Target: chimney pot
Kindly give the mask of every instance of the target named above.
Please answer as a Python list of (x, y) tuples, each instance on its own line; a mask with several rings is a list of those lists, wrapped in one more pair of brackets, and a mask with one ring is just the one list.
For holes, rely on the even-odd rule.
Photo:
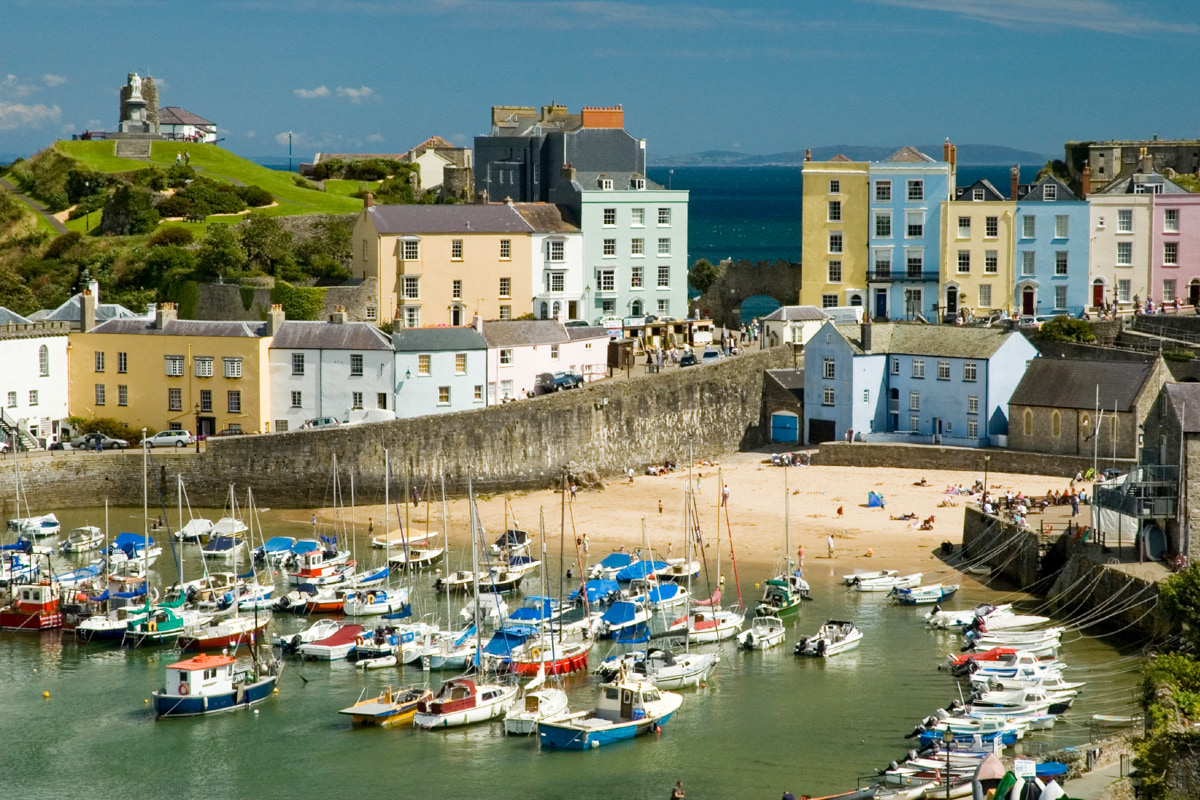
[(1020, 178), (1020, 172), (1019, 165), (1015, 165), (1010, 169), (1011, 189), (1011, 194), (1010, 199), (1014, 201), (1018, 199), (1018, 194)]
[(812, 152), (811, 148), (805, 150), (804, 162), (812, 162)]
[(374, 206), (375, 197), (373, 193), (369, 192), (364, 195), (363, 201), (364, 203), (364, 208), (370, 208)]
[(1091, 192), (1091, 174), (1090, 165), (1085, 165), (1082, 172), (1081, 185), (1082, 193), (1086, 198)]
[(281, 304), (272, 304), (268, 312), (267, 316), (265, 332), (265, 336), (273, 336), (277, 334), (286, 318), (285, 313)]

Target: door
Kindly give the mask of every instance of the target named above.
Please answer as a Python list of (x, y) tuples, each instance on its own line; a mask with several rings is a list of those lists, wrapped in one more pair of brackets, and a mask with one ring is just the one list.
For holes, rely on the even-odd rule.
[(568, 319), (573, 320), (578, 319), (578, 301), (570, 300), (572, 301), (568, 301)]
[(771, 414), (771, 438), (772, 442), (795, 443), (799, 441), (799, 419), (796, 414), (789, 412), (779, 412)]
[(1103, 308), (1105, 301), (1105, 287), (1103, 283), (1099, 281), (1093, 283), (1092, 300), (1092, 306), (1099, 308)]
[(940, 444), (942, 439), (943, 426), (943, 422), (941, 418), (934, 418), (933, 420), (934, 444)]
[(921, 289), (917, 288), (913, 289), (904, 289), (905, 305), (905, 314), (910, 318), (914, 318), (922, 314), (923, 310), (923, 293)]
[(834, 420), (809, 419), (809, 431), (808, 444), (817, 444), (828, 441), (833, 441), (836, 437), (836, 424)]
[(461, 306), (454, 305), (451, 309), (451, 326), (461, 326), (463, 323), (463, 310)]
[(1194, 279), (1189, 285), (1188, 290), (1189, 304), (1193, 306), (1200, 306), (1200, 281)]
[(875, 307), (874, 316), (878, 318), (882, 318), (886, 319), (888, 315), (887, 310), (887, 303), (888, 293), (887, 289), (875, 289)]
[(216, 434), (216, 421), (215, 417), (206, 417), (202, 416), (197, 418), (198, 425), (196, 433), (198, 437), (202, 438)]
[(946, 289), (946, 304), (945, 313), (948, 315), (954, 315), (958, 313), (958, 291), (957, 287), (951, 286)]
[(1035, 292), (1033, 288), (1027, 286), (1022, 293), (1022, 314), (1027, 315), (1034, 315), (1036, 306), (1035, 299)]

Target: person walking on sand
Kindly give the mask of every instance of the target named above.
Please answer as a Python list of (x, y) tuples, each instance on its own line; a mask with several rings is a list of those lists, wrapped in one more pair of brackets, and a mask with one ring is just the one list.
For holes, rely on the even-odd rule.
[(804, 549), (802, 545), (798, 549), (798, 566), (803, 569), (804, 563)]
[(834, 556), (834, 541), (831, 535), (827, 535), (827, 540), (828, 558), (832, 559)]
[(696, 488), (697, 494), (702, 493), (702, 473), (698, 473), (696, 480)]
[(573, 503), (577, 496), (577, 486), (573, 483), (571, 483), (569, 489), (569, 501)]
[(837, 510), (837, 516), (840, 520), (844, 515), (844, 506), (839, 506)]
[(727, 507), (730, 494), (729, 486), (725, 484), (722, 489), (722, 505)]
[(628, 483), (632, 485), (634, 482), (634, 471), (631, 466), (627, 471)]
[(663, 503), (661, 499), (659, 499), (658, 504), (658, 512), (661, 516), (663, 513)]

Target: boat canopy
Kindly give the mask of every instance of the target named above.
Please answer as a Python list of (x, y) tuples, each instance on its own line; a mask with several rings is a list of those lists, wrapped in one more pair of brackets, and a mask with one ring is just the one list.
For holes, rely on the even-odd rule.
[(308, 539), (299, 539), (289, 548), (292, 553), (298, 555), (316, 550), (320, 548), (320, 544), (316, 540)]
[(483, 646), (482, 651), (485, 654), (503, 658), (510, 658), (513, 651), (519, 648), (529, 638), (537, 635), (536, 629), (525, 626), (507, 626), (494, 632), (491, 639)]
[(656, 586), (650, 589), (647, 595), (648, 600), (653, 604), (668, 602), (679, 597), (683, 590), (678, 584), (668, 582)]
[(608, 570), (620, 569), (629, 566), (633, 561), (633, 555), (626, 553), (611, 553), (599, 562), (599, 567)]
[(114, 553), (118, 551), (123, 551), (131, 558), (144, 548), (155, 544), (153, 538), (147, 535), (141, 535), (127, 532), (123, 532), (114, 539), (110, 546), (109, 552)]
[(207, 545), (202, 549), (207, 553), (211, 553), (231, 551), (236, 547), (240, 540), (232, 536), (221, 535), (217, 535), (212, 537)]
[(496, 540), (495, 546), (499, 548), (506, 548), (511, 549), (527, 545), (530, 537), (527, 531), (518, 529), (509, 529)]
[[(585, 587), (588, 603), (595, 603), (605, 599), (611, 595), (620, 591), (619, 583), (615, 580), (595, 579), (586, 582)], [(581, 590), (576, 589), (569, 594), (568, 599), (572, 602), (577, 602), (580, 596)]]
[(643, 560), (634, 562), (617, 573), (617, 580), (624, 582), (645, 578), (654, 573), (669, 566), (666, 562), (660, 561)]
[(542, 596), (530, 596), (525, 598), (522, 606), (516, 609), (508, 616), (508, 620), (519, 625), (524, 624), (531, 624), (535, 625), (541, 622), (552, 618), (556, 610), (557, 602), (554, 598)]
[(29, 539), (23, 536), (14, 543), (0, 546), (0, 551), (20, 551), (28, 554), (32, 552), (33, 542)]
[(516, 556), (509, 559), (508, 563), (510, 567), (519, 567), (534, 563), (534, 558), (526, 555)]
[(292, 549), (297, 543), (293, 537), (277, 536), (269, 539), (259, 548), (262, 553), (267, 554), (287, 552)]
[(630, 601), (616, 601), (602, 615), (601, 621), (611, 627), (621, 627), (635, 622), (640, 608), (638, 604)]

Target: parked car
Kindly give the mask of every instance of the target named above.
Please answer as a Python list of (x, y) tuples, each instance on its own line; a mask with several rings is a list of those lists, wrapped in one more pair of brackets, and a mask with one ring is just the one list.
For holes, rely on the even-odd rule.
[(583, 384), (583, 378), (580, 374), (563, 371), (551, 373), (542, 373), (537, 376), (535, 383), (535, 391), (540, 394), (575, 388), (581, 388)]
[(682, 367), (688, 367), (696, 365), (699, 363), (696, 355), (692, 352), (687, 352), (680, 357), (679, 366)]
[(1018, 319), (1018, 325), (1023, 328), (1032, 328), (1036, 329), (1040, 327), (1040, 322), (1036, 316), (1030, 315), (1021, 315)]
[(313, 429), (329, 427), (334, 427), (340, 425), (340, 421), (333, 417), (321, 417), (308, 420), (303, 424), (302, 429)]
[(77, 449), (96, 450), (98, 441), (104, 449), (126, 449), (129, 445), (128, 441), (111, 437), (101, 432), (92, 432), (79, 437), (71, 441), (72, 447)]
[(705, 364), (712, 363), (718, 361), (723, 357), (720, 350), (706, 349), (702, 355), (701, 362)]
[(222, 437), (246, 435), (248, 432), (243, 430), (240, 428), (226, 428), (214, 434), (215, 437)]
[(8, 442), (4, 441), (0, 441), (0, 454), (8, 452), (10, 446)]
[(189, 431), (183, 430), (166, 430), (147, 437), (144, 441), (146, 447), (151, 448), (159, 446), (186, 447), (195, 443), (195, 439)]

